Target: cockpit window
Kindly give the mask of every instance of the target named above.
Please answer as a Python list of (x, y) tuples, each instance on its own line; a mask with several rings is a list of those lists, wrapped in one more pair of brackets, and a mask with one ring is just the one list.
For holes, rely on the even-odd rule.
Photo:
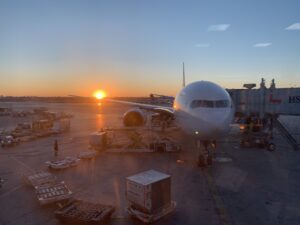
[(229, 101), (227, 100), (217, 100), (219, 101), (215, 101), (215, 106), (218, 108), (225, 108), (229, 107)]
[(191, 103), (191, 108), (196, 108), (200, 107), (207, 108), (225, 108), (229, 107), (229, 101), (227, 100), (219, 100), (215, 101), (205, 100), (193, 100)]
[(212, 108), (214, 107), (214, 103), (213, 101), (205, 100), (193, 100), (191, 104), (191, 108), (196, 108), (201, 107), (208, 108)]

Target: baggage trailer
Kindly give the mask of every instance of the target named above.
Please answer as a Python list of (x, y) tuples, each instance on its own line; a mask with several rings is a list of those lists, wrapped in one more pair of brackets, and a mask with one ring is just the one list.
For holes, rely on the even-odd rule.
[(55, 211), (56, 216), (61, 222), (65, 224), (88, 225), (100, 225), (105, 223), (111, 216), (115, 209), (113, 206), (108, 205), (96, 204), (80, 200), (76, 200), (75, 199), (71, 200), (65, 205), (61, 208)]
[(50, 186), (37, 186), (36, 189), (36, 193), (38, 200), (42, 206), (43, 205), (48, 204), (64, 200), (68, 199), (71, 197), (72, 193), (65, 184), (63, 180), (62, 182), (57, 183)]
[(65, 159), (53, 161), (49, 161), (45, 162), (49, 169), (59, 170), (64, 169), (71, 167), (77, 166), (80, 160), (81, 159), (77, 159), (79, 158), (68, 156), (70, 157), (65, 157)]
[(34, 174), (30, 175), (26, 177), (23, 178), (25, 178), (25, 182), (30, 185), (36, 188), (40, 186), (49, 186), (55, 183), (56, 183), (57, 177), (50, 173), (48, 172), (42, 171)]
[(173, 201), (172, 200), (170, 205), (166, 205), (165, 207), (161, 208), (161, 210), (156, 212), (157, 213), (145, 213), (141, 211), (133, 206), (129, 206), (127, 209), (127, 211), (131, 216), (140, 220), (145, 223), (152, 223), (167, 215), (176, 209), (176, 202)]
[(97, 151), (91, 150), (87, 151), (84, 151), (79, 153), (78, 158), (83, 159), (83, 160), (86, 159), (91, 159), (96, 157), (97, 153)]

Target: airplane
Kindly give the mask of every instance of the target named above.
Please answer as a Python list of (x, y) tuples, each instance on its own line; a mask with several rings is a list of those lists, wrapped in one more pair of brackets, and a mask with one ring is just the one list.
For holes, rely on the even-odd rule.
[[(118, 100), (105, 98), (105, 101), (134, 106), (134, 108), (128, 110), (123, 117), (123, 122), (125, 126), (143, 126), (146, 122), (146, 117), (144, 114), (143, 110), (150, 111), (160, 114), (165, 119), (174, 119), (175, 124), (183, 130), (187, 134), (193, 137), (197, 142), (197, 149), (202, 144), (207, 152), (208, 152), (208, 146), (216, 147), (216, 140), (229, 132), (234, 115), (234, 109), (232, 100), (228, 92), (223, 88), (217, 84), (209, 81), (198, 81), (185, 85), (185, 80), (184, 63), (183, 65), (183, 87), (176, 96), (172, 107), (168, 106), (163, 106)], [(205, 152), (199, 150), (198, 165), (203, 166)], [(211, 154), (208, 154), (210, 162), (212, 159)]]

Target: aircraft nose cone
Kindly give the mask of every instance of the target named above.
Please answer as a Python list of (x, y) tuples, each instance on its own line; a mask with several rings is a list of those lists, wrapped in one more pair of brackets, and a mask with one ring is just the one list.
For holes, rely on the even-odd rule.
[(202, 133), (207, 135), (204, 136), (211, 137), (217, 137), (224, 133), (228, 131), (230, 122), (231, 122), (231, 117), (228, 113), (222, 112), (219, 112), (215, 113), (211, 113), (204, 116), (203, 115), (203, 114), (197, 118), (200, 121), (198, 125), (199, 129), (195, 131), (195, 134), (200, 133), (200, 130), (202, 130)]

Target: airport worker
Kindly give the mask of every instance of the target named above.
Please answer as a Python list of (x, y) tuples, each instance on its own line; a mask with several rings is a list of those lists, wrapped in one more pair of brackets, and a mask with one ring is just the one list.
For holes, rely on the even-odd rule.
[(57, 138), (54, 143), (54, 154), (56, 158), (58, 155), (58, 143)]

